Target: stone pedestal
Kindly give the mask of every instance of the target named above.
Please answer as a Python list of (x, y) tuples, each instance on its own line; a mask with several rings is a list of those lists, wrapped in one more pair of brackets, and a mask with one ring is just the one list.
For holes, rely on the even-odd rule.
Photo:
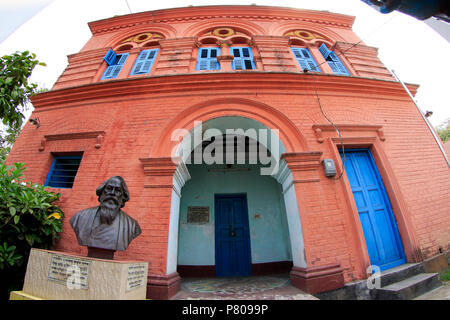
[(43, 299), (56, 300), (141, 300), (146, 299), (148, 263), (139, 261), (122, 261), (108, 260), (79, 256), (60, 252), (37, 249), (31, 249), (22, 293)]

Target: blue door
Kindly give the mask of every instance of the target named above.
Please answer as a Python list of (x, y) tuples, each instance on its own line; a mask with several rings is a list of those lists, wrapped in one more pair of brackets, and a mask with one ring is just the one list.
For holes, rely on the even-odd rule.
[[(386, 192), (382, 180), (370, 151), (366, 149), (358, 149), (354, 150), (345, 150), (345, 169), (353, 193), (364, 235), (368, 251), (371, 264), (379, 266), (382, 271), (396, 266), (406, 262), (402, 244), (394, 215)], [(342, 151), (341, 158), (343, 159)]]
[(237, 195), (215, 195), (215, 247), (216, 269), (216, 276), (246, 276), (251, 275), (251, 264), (250, 245), (247, 202), (246, 195), (239, 194)]

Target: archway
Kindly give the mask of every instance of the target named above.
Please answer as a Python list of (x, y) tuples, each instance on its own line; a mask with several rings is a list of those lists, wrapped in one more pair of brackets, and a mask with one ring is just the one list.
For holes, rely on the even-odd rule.
[[(285, 161), (279, 158), (287, 149), (284, 142), (279, 138), (287, 134), (248, 117), (238, 116), (222, 116), (212, 117), (205, 122), (199, 122), (188, 132), (177, 132), (184, 139), (171, 151), (172, 158), (181, 159), (174, 175), (174, 190), (172, 194), (166, 274), (175, 273), (179, 265), (192, 270), (197, 266), (212, 275), (216, 273), (218, 257), (218, 235), (217, 231), (220, 227), (216, 218), (220, 211), (218, 197), (241, 196), (246, 206), (246, 211), (243, 215), (248, 222), (247, 230), (250, 251), (240, 259), (249, 258), (251, 268), (258, 269), (258, 265), (271, 264), (271, 267), (280, 267), (290, 261), (297, 267), (306, 267), (302, 229), (292, 175)], [(224, 162), (216, 163), (220, 158), (213, 154), (214, 163), (207, 159), (195, 162), (196, 152), (204, 156), (210, 155), (212, 150), (217, 150), (218, 143), (212, 148), (212, 141), (217, 142), (219, 137), (225, 137), (220, 142), (226, 150), (226, 137), (233, 137), (233, 144), (238, 141), (244, 142), (244, 150), (257, 152), (257, 163), (252, 163), (248, 154), (244, 158), (248, 163), (226, 163), (227, 149), (224, 153)], [(267, 156), (264, 164), (259, 157), (265, 151)], [(238, 160), (234, 153), (232, 162)], [(289, 140), (289, 149), (294, 144)]]

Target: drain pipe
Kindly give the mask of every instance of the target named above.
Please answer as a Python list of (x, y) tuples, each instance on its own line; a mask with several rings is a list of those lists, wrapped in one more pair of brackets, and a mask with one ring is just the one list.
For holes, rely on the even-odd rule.
[(403, 87), (410, 97), (412, 101), (413, 101), (417, 109), (427, 125), (441, 151), (441, 152), (445, 159), (449, 168), (450, 168), (450, 162), (442, 145), (442, 143), (440, 139), (437, 135), (434, 129), (424, 115), (415, 101), (412, 95), (406, 86), (399, 78), (394, 71), (395, 70), (391, 70), (392, 73), (398, 81)]

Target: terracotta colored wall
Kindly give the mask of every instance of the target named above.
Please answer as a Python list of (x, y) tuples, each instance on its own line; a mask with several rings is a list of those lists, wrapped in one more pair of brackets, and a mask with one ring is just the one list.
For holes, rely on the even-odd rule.
[[(280, 130), (289, 138), (291, 124), (304, 138), (307, 145), (292, 152), (323, 152), (321, 158), (332, 158), (339, 163), (335, 144), (336, 135), (321, 112), (315, 92), (316, 88), (326, 114), (338, 125), (344, 124), (342, 133), (347, 145), (371, 147), (380, 170), (396, 216), (409, 261), (436, 254), (439, 247), (450, 249), (450, 215), (449, 208), (450, 172), (428, 128), (400, 84), (388, 80), (373, 49), (360, 48), (344, 60), (354, 76), (361, 68), (347, 62), (356, 60), (355, 54), (361, 54), (360, 61), (369, 57), (378, 64), (360, 77), (346, 77), (323, 73), (315, 75), (277, 70), (277, 65), (261, 62), (258, 71), (195, 73), (191, 65), (188, 74), (181, 68), (178, 76), (154, 75), (126, 80), (127, 72), (118, 80), (95, 83), (105, 68), (102, 58), (112, 37), (118, 41), (126, 34), (136, 34), (133, 30), (113, 28), (118, 22), (148, 18), (147, 13), (96, 22), (90, 28), (110, 30), (94, 36), (80, 53), (69, 58), (70, 64), (53, 89), (60, 89), (38, 95), (32, 101), (36, 109), (32, 116), (40, 117), (41, 127), (26, 125), (14, 146), (6, 163), (25, 162), (28, 168), (25, 175), (34, 182), (44, 183), (54, 154), (72, 152), (85, 152), (72, 189), (54, 189), (62, 194), (61, 206), (66, 214), (62, 237), (56, 249), (81, 253), (87, 251), (79, 245), (67, 221), (76, 211), (98, 204), (94, 189), (109, 176), (120, 175), (126, 179), (131, 197), (124, 210), (141, 223), (143, 234), (133, 242), (125, 253), (117, 253), (117, 257), (150, 261), (150, 273), (165, 274), (171, 188), (155, 188), (155, 181), (149, 183), (140, 158), (147, 158), (156, 152), (156, 146), (170, 142), (160, 141), (162, 134), (169, 124), (181, 124), (183, 119), (176, 118), (181, 112), (192, 113), (203, 108), (213, 113), (219, 110), (221, 115), (237, 115), (238, 108), (256, 117), (264, 112), (273, 114), (274, 120), (280, 112), (289, 118)], [(367, 255), (362, 248), (360, 230), (355, 222), (354, 207), (346, 178), (335, 181), (324, 176), (321, 166), (314, 170), (321, 181), (296, 185), (308, 266), (319, 266), (337, 262), (342, 265), (346, 282), (365, 277)], [(351, 43), (359, 40), (349, 29), (353, 20), (349, 17), (327, 13), (301, 12), (284, 9), (272, 9), (266, 15), (290, 16), (295, 20), (259, 18), (241, 26), (255, 24), (265, 32), (284, 29), (283, 24), (303, 26), (315, 25), (304, 18), (332, 20), (332, 24), (319, 24), (321, 32), (329, 31), (333, 40)], [(169, 26), (164, 26), (173, 37), (185, 37), (182, 41), (188, 49), (194, 42), (187, 31), (196, 24), (226, 26), (228, 21), (218, 17), (205, 20), (169, 21)], [(259, 51), (269, 55), (275, 52), (269, 40), (259, 38)], [(193, 8), (158, 14), (170, 20), (177, 14), (193, 15)], [(170, 41), (161, 45), (168, 50), (177, 50)], [(193, 63), (182, 54), (178, 64)], [(270, 73), (260, 72), (270, 65)], [(232, 10), (249, 12), (245, 7)], [(258, 14), (263, 15), (263, 9), (259, 8)], [(314, 125), (323, 125), (319, 131)], [(378, 76), (383, 80), (369, 79)], [(291, 56), (291, 65), (296, 66)]]

